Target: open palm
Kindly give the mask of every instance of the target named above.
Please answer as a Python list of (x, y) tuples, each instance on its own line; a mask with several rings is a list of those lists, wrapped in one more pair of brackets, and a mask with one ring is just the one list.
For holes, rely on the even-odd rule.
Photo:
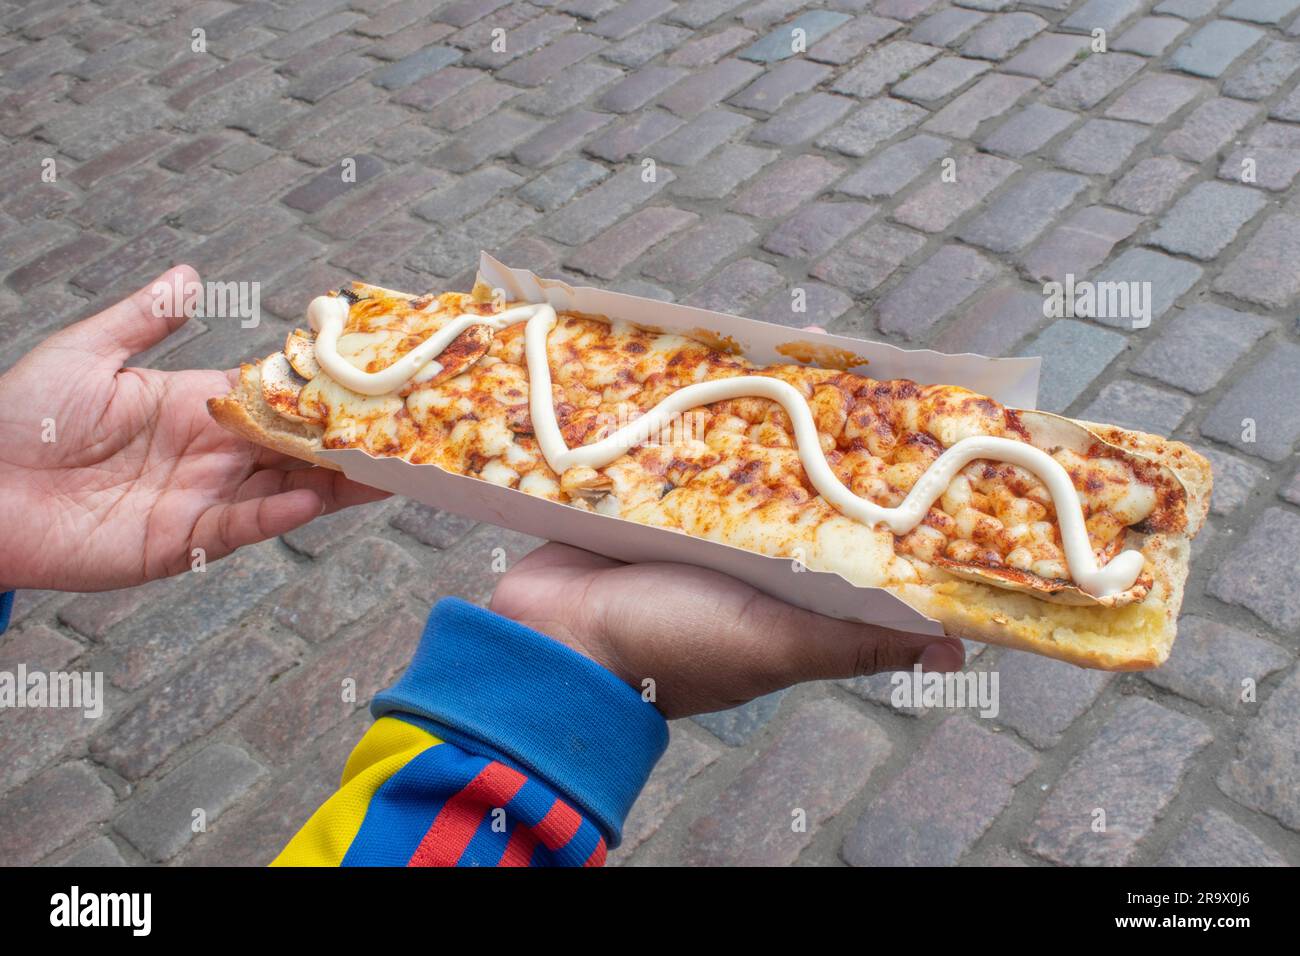
[(0, 588), (28, 587), (97, 590), (123, 587), (186, 570), (195, 560), (215, 560), (244, 545), (284, 533), (324, 512), (383, 497), (383, 493), (348, 481), (343, 475), (252, 446), (217, 425), (206, 412), (206, 398), (226, 392), (232, 383), (228, 373), (208, 370), (169, 372), (121, 367), (128, 357), (152, 346), (186, 321), (183, 313), (154, 316), (152, 290), (160, 283), (198, 281), (193, 269), (171, 270), (128, 299), (45, 340), (0, 379), (0, 523), (7, 531), (0, 543)]

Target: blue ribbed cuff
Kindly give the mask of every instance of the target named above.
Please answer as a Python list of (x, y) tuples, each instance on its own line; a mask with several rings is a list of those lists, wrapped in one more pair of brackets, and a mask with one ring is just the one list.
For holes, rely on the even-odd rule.
[(0, 593), (0, 635), (6, 631), (10, 621), (12, 610), (14, 604), (15, 592), (11, 591)]
[(668, 726), (655, 707), (608, 670), (547, 636), (461, 600), (447, 597), (434, 606), (412, 663), (395, 686), (377, 695), (371, 706), (372, 715), (408, 718), (469, 752), (491, 757), (545, 781), (594, 820), (611, 846), (618, 846), (625, 817), (668, 743)]

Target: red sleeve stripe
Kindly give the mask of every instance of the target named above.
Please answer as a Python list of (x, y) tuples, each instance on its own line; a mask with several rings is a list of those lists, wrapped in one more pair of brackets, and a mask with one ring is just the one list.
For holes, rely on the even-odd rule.
[(493, 760), (458, 793), (447, 801), (431, 825), (408, 862), (407, 866), (454, 866), (464, 853), (485, 815), (492, 807), (505, 807), (525, 783), (526, 778), (516, 770)]

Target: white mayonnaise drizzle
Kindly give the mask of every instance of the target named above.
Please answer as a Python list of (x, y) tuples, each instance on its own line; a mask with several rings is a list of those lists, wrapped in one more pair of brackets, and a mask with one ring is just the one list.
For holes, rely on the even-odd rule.
[(320, 296), (309, 305), (308, 322), (318, 334), (315, 347), (317, 362), (329, 377), (352, 391), (373, 397), (397, 391), (413, 378), (428, 379), (442, 369), (435, 359), (465, 328), (482, 323), (498, 330), (525, 320), (525, 352), (530, 384), (530, 411), (534, 433), (548, 465), (559, 475), (573, 466), (603, 467), (651, 437), (680, 414), (700, 406), (740, 397), (761, 397), (780, 403), (793, 424), (798, 454), (814, 489), (841, 513), (872, 526), (883, 524), (898, 536), (915, 529), (960, 470), (976, 458), (1003, 461), (1025, 468), (1045, 483), (1055, 506), (1068, 565), (1075, 582), (1083, 591), (1098, 597), (1108, 597), (1132, 587), (1145, 563), (1140, 551), (1127, 550), (1100, 567), (1087, 536), (1081, 501), (1067, 471), (1047, 453), (1022, 441), (992, 436), (970, 436), (955, 443), (930, 465), (897, 508), (885, 508), (857, 495), (840, 482), (822, 451), (814, 419), (804, 396), (788, 382), (765, 376), (739, 376), (697, 383), (682, 388), (631, 423), (595, 443), (571, 449), (565, 443), (554, 410), (546, 340), (558, 317), (550, 304), (523, 305), (491, 316), (467, 314), (456, 317), (410, 352), (380, 372), (364, 372), (341, 356), (337, 346), (350, 308), (346, 298)]

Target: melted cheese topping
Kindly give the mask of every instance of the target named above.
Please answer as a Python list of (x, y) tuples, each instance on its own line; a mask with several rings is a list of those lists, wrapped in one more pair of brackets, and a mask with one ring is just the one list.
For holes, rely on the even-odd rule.
[[(851, 489), (836, 475), (827, 456), (835, 444), (820, 432), (817, 418), (838, 420), (842, 429), (850, 420), (842, 397), (828, 391), (810, 397), (776, 375), (733, 375), (694, 381), (666, 394), (641, 415), (591, 442), (571, 447), (560, 427), (551, 374), (550, 344), (565, 346), (573, 336), (569, 330), (550, 338), (558, 317), (550, 305), (523, 306), (492, 315), (458, 314), (400, 357), (376, 371), (368, 370), (386, 339), (373, 333), (343, 333), (350, 308), (342, 298), (318, 297), (309, 308), (309, 321), (318, 334), (315, 357), (327, 375), (379, 403), (410, 383), (431, 380), (442, 368), (433, 360), (459, 335), (476, 324), (502, 330), (526, 321), (524, 344), (529, 412), (536, 441), (550, 470), (562, 476), (557, 489), (553, 482), (521, 473), (500, 460), (516, 444), (507, 419), (460, 419), (446, 437), (449, 445), (486, 458), (476, 469), (481, 477), (552, 498), (562, 493), (589, 506), (614, 487), (611, 479), (596, 472), (649, 441), (693, 408), (725, 402), (774, 401), (786, 415), (783, 429), (766, 422), (758, 437), (785, 445), (785, 431), (792, 432), (799, 463), (810, 485), (837, 511), (870, 527), (884, 524), (896, 535), (911, 537), (941, 495), (958, 511), (957, 533), (968, 547), (956, 549), (957, 559), (979, 559), (978, 540), (1003, 532), (1012, 543), (1036, 536), (1025, 520), (1008, 529), (996, 519), (960, 506), (961, 486), (953, 490), (959, 471), (978, 459), (992, 459), (1021, 467), (1040, 480), (1056, 511), (1068, 569), (1081, 590), (1103, 598), (1131, 588), (1145, 564), (1139, 551), (1125, 551), (1102, 564), (1092, 546), (1087, 516), (1068, 470), (1045, 452), (1021, 440), (992, 435), (959, 418), (937, 418), (934, 438), (951, 446), (928, 462), (924, 453), (908, 455), (883, 470), (878, 480), (908, 489), (898, 503), (884, 506)], [(771, 518), (749, 513), (730, 521), (726, 541), (768, 554), (773, 548)], [(590, 385), (601, 388), (602, 398), (632, 396), (650, 382), (648, 375), (639, 390), (626, 380), (626, 361), (584, 365)], [(1067, 567), (1019, 546), (1009, 551), (1006, 562), (1044, 577), (1065, 577)], [(362, 414), (389, 422), (377, 439), (401, 444), (398, 408), (363, 408)], [(931, 532), (920, 532), (912, 543), (915, 550), (932, 552), (938, 543)], [(820, 549), (837, 526), (824, 523), (807, 539)], [(866, 556), (898, 577), (892, 548), (889, 562), (874, 548)], [(920, 403), (905, 407), (904, 425), (919, 424)], [(1031, 517), (1033, 508), (1009, 505), (1012, 517)], [(698, 515), (687, 515), (682, 523), (709, 531)], [(360, 435), (330, 435), (326, 437), (354, 444)], [(514, 456), (521, 461), (532, 456), (522, 447)], [(567, 374), (563, 363), (556, 375)]]

